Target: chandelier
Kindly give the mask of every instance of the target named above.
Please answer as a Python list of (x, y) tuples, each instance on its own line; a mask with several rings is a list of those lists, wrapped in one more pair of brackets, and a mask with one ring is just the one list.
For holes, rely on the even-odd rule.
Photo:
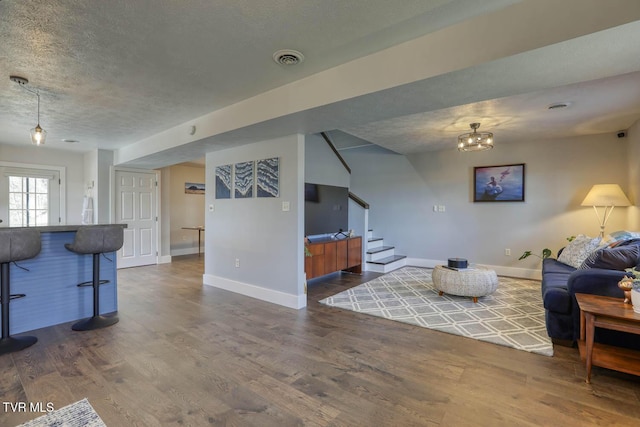
[(458, 136), (458, 151), (483, 151), (493, 148), (493, 133), (489, 132), (477, 132), (477, 130), (480, 126), (480, 123), (471, 123), (470, 126), (474, 132), (463, 134)]

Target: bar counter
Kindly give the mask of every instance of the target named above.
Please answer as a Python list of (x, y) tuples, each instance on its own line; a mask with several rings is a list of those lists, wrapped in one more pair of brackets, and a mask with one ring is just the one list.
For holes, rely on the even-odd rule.
[[(77, 287), (79, 283), (92, 280), (92, 255), (79, 255), (66, 249), (64, 244), (73, 242), (76, 232), (80, 225), (51, 226), (31, 227), (41, 231), (42, 249), (38, 256), (32, 259), (17, 262), (19, 268), (12, 264), (10, 268), (12, 294), (26, 294), (25, 298), (16, 299), (11, 302), (10, 322), (11, 334), (16, 334), (62, 323), (69, 322), (93, 316), (92, 287)], [(117, 312), (117, 287), (116, 252), (104, 254), (112, 263), (103, 257), (100, 264), (100, 279), (111, 281), (100, 286), (100, 304), (101, 314)]]

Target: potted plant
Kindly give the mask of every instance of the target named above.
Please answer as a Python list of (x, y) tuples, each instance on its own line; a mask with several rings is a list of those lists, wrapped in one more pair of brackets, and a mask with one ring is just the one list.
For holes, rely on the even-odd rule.
[[(522, 260), (532, 255), (537, 257), (541, 259), (543, 259), (547, 258), (551, 256), (552, 252), (549, 248), (544, 248), (541, 252), (540, 254), (535, 254), (531, 252), (533, 251), (526, 251), (520, 256), (518, 260)], [(566, 238), (567, 241), (570, 242), (574, 240), (576, 236), (571, 236)]]

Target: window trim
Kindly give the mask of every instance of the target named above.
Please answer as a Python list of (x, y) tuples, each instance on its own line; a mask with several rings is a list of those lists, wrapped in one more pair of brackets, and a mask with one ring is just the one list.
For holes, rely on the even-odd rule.
[(48, 165), (23, 163), (0, 161), (0, 167), (16, 168), (37, 169), (41, 171), (56, 171), (59, 175), (60, 183), (59, 188), (60, 188), (59, 192), (60, 222), (56, 225), (66, 225), (66, 217), (67, 219), (66, 210), (66, 167)]

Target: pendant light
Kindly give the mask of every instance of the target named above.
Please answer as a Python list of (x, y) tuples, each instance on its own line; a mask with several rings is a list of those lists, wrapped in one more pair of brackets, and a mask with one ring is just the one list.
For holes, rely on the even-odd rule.
[(28, 84), (28, 79), (18, 76), (10, 76), (10, 80), (16, 83), (21, 87), (27, 91), (36, 95), (37, 97), (37, 125), (30, 130), (31, 140), (32, 144), (39, 146), (45, 144), (47, 132), (41, 127), (39, 122), (40, 104), (40, 98), (39, 91), (30, 89), (25, 86)]
[(40, 100), (40, 96), (38, 91), (36, 91), (36, 95), (38, 100), (38, 105), (37, 124), (35, 128), (32, 128), (30, 132), (32, 144), (39, 146), (45, 144), (47, 132), (40, 126), (39, 121)]

